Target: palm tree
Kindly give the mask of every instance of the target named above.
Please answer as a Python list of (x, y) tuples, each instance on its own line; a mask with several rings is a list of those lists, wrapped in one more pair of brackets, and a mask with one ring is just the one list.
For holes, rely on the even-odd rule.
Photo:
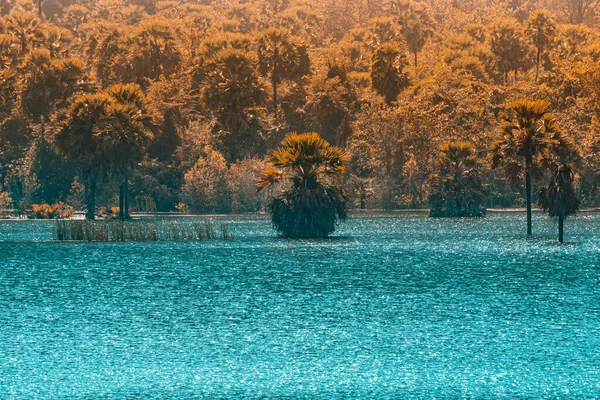
[(532, 235), (532, 216), (531, 212), (532, 196), (532, 178), (539, 178), (542, 170), (537, 162), (537, 157), (552, 154), (562, 159), (575, 152), (573, 143), (565, 136), (559, 130), (554, 116), (548, 112), (548, 104), (544, 101), (537, 101), (519, 100), (510, 104), (507, 113), (501, 114), (500, 139), (494, 142), (490, 150), (492, 159), (492, 169), (501, 167), (506, 177), (515, 184), (525, 176), (527, 215), (527, 234)]
[(542, 10), (537, 10), (532, 13), (527, 21), (526, 30), (526, 34), (531, 38), (532, 42), (536, 49), (536, 70), (535, 81), (537, 82), (539, 74), (539, 68), (542, 54), (546, 53), (556, 37), (556, 25), (553, 20), (552, 16), (548, 11)]
[(58, 127), (53, 136), (55, 146), (63, 156), (74, 161), (78, 168), (81, 176), (84, 180), (87, 199), (87, 209), (86, 218), (90, 220), (95, 219), (95, 202), (97, 182), (103, 173), (101, 156), (100, 152), (101, 144), (97, 132), (99, 124), (105, 113), (105, 108), (113, 101), (105, 94), (80, 94), (72, 97), (66, 110), (61, 112), (57, 117)]
[(214, 111), (219, 125), (228, 135), (224, 138), (229, 152), (229, 161), (235, 161), (247, 154), (252, 153), (258, 139), (252, 128), (253, 116), (247, 111), (264, 103), (265, 93), (256, 70), (256, 58), (254, 54), (241, 49), (227, 48), (221, 50), (210, 60), (211, 68), (202, 89), (202, 100), (206, 107)]
[(145, 97), (139, 86), (132, 84), (118, 84), (107, 88), (104, 92), (114, 101), (107, 105), (97, 130), (97, 134), (101, 139), (101, 156), (106, 164), (106, 169), (122, 179), (120, 186), (119, 207), (119, 216), (121, 220), (129, 219), (128, 180), (132, 171), (143, 158), (145, 150), (154, 137), (152, 130), (155, 126), (154, 121), (156, 117), (150, 110)]
[(418, 54), (423, 48), (426, 43), (434, 34), (433, 21), (430, 15), (430, 8), (428, 4), (424, 2), (416, 2), (405, 0), (393, 0), (390, 5), (390, 11), (395, 17), (400, 27), (408, 48), (413, 55), (415, 71), (418, 66)]
[(278, 85), (285, 80), (292, 80), (300, 78), (308, 74), (310, 70), (310, 63), (306, 46), (301, 39), (293, 36), (287, 30), (275, 28), (270, 28), (265, 31), (259, 39), (257, 52), (259, 69), (261, 75), (269, 78), (273, 89), (273, 108), (276, 115), (278, 107)]
[(568, 216), (576, 214), (579, 209), (579, 201), (573, 185), (573, 173), (569, 165), (565, 164), (555, 165), (549, 184), (541, 189), (539, 193), (538, 205), (552, 217), (558, 218), (559, 240), (560, 244), (564, 242), (564, 221)]
[(499, 19), (493, 23), (490, 29), (490, 48), (496, 59), (496, 63), (498, 70), (503, 77), (504, 85), (508, 84), (508, 76), (509, 72), (514, 71), (516, 76), (516, 71), (523, 68), (526, 63), (528, 50), (523, 39), (518, 23), (515, 19)]
[(430, 178), (431, 185), (430, 206), (430, 217), (477, 217), (484, 216), (486, 211), (483, 205), (485, 200), (485, 191), (480, 178), (478, 169), (480, 165), (476, 157), (476, 152), (474, 146), (468, 142), (453, 141), (444, 143), (440, 147), (440, 155), (436, 174)]
[(396, 101), (399, 94), (410, 85), (410, 81), (408, 75), (404, 70), (407, 64), (406, 57), (396, 44), (386, 43), (376, 49), (372, 57), (371, 78), (372, 88), (379, 94), (384, 96), (386, 104), (391, 105), (392, 102)]
[(262, 171), (261, 176), (257, 183), (258, 191), (280, 184), (281, 191), (272, 201), (269, 207), (274, 227), (285, 237), (301, 238), (314, 237), (326, 237), (335, 231), (336, 222), (346, 219), (346, 197), (341, 189), (328, 183), (333, 178), (338, 177), (345, 173), (349, 156), (339, 148), (331, 145), (316, 133), (306, 133), (302, 134), (290, 133), (285, 137), (280, 146), (268, 153), (266, 160), (272, 167)]

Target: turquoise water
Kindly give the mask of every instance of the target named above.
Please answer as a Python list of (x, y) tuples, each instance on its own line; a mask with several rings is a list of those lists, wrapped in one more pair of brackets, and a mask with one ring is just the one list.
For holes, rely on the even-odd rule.
[(482, 220), (432, 220), (421, 215), (388, 215), (354, 216), (332, 239), (296, 241), (275, 238), (266, 219), (259, 217), (225, 218), (234, 228), (236, 239), (232, 242), (81, 244), (51, 242), (51, 222), (0, 222), (0, 398), (118, 398), (477, 398), (567, 398), (600, 397), (600, 214), (584, 214), (566, 223), (568, 244), (555, 245), (555, 223), (539, 214), (534, 217), (535, 238), (526, 239), (523, 215), (494, 215)]

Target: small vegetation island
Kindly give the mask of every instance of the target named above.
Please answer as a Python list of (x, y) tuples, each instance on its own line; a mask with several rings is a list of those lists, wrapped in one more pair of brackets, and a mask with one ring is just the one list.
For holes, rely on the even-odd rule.
[(131, 212), (183, 212), (196, 214), (270, 212), (277, 231), (283, 236), (320, 237), (330, 235), (349, 210), (392, 210), (430, 208), (431, 217), (482, 217), (488, 209), (525, 207), (527, 211), (527, 233), (532, 235), (532, 206), (537, 205), (559, 221), (561, 233), (565, 217), (580, 209), (600, 205), (600, 33), (595, 0), (468, 0), (448, 1), (375, 0), (361, 1), (339, 0), (166, 1), (152, 0), (0, 0), (0, 210), (37, 218), (66, 218), (84, 209), (86, 218), (130, 219)]

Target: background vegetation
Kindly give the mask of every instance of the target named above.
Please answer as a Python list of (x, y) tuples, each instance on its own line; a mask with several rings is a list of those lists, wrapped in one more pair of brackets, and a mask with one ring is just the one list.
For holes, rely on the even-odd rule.
[[(346, 150), (351, 156), (343, 180), (353, 208), (391, 209), (425, 207), (443, 176), (440, 148), (447, 142), (459, 142), (469, 150), (470, 163), (477, 166), (477, 192), (485, 191), (486, 207), (523, 206), (524, 180), (513, 183), (502, 169), (493, 169), (489, 150), (503, 124), (507, 104), (522, 99), (546, 101), (558, 127), (574, 141), (582, 157), (573, 178), (584, 207), (600, 204), (600, 76), (599, 3), (593, 0), (430, 0), (423, 2), (396, 0), (242, 0), (222, 1), (182, 0), (0, 0), (0, 206), (26, 208), (32, 205), (65, 203), (84, 210), (94, 190), (98, 208), (126, 205), (137, 211), (247, 212), (265, 208), (266, 201), (254, 188), (265, 154), (291, 132), (316, 132), (330, 143)], [(534, 173), (534, 184), (551, 176)]]

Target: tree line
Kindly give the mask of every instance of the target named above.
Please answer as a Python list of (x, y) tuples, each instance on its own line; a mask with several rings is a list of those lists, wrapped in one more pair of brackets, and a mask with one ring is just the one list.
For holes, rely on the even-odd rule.
[[(448, 193), (469, 191), (458, 208), (476, 216), (485, 208), (528, 205), (549, 198), (535, 187), (541, 183), (571, 180), (583, 206), (598, 206), (600, 183), (600, 126), (598, 120), (600, 89), (600, 44), (593, 0), (562, 1), (396, 0), (265, 0), (218, 2), (203, 1), (103, 0), (0, 0), (0, 207), (26, 209), (33, 204), (65, 202), (88, 212), (88, 218), (115, 207), (121, 219), (131, 211), (249, 212), (268, 208), (268, 189), (257, 193), (254, 183), (268, 166), (265, 156), (291, 132), (315, 132), (324, 140), (349, 155), (341, 180), (349, 208), (366, 209), (432, 208), (432, 213), (452, 213)], [(520, 115), (527, 112), (530, 119), (526, 127)]]

